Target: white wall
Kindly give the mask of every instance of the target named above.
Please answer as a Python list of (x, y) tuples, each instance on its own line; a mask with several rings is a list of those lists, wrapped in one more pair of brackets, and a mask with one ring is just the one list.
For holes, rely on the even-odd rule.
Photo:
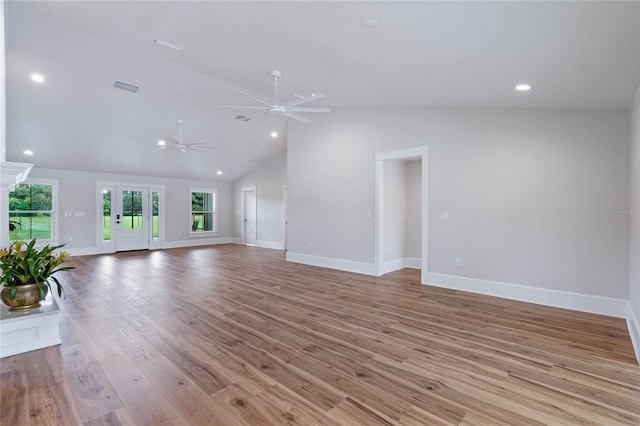
[[(288, 136), (289, 254), (351, 262), (366, 266), (374, 263), (374, 156), (376, 152), (426, 144), (429, 148), (429, 211), (428, 236), (429, 270), (438, 273), (599, 296), (628, 299), (629, 217), (611, 217), (605, 213), (628, 206), (629, 182), (629, 114), (625, 111), (448, 110), (336, 110), (306, 124), (290, 123)], [(449, 212), (450, 221), (439, 221), (441, 211)], [(455, 267), (455, 257), (463, 258), (463, 267)]]
[[(6, 68), (5, 63), (6, 59), (5, 54), (5, 6), (6, 2), (3, 1), (0, 5), (0, 163), (6, 161)], [(5, 222), (4, 217), (1, 223)]]
[(637, 356), (640, 363), (640, 83), (636, 92), (634, 105), (631, 111), (632, 122), (631, 149), (630, 161), (631, 173), (631, 185), (629, 214), (631, 222), (630, 237), (629, 278), (629, 295), (631, 311), (629, 321), (630, 329), (630, 333), (634, 341)]
[[(90, 248), (95, 248), (97, 231), (96, 214), (97, 203), (96, 186), (98, 181), (143, 184), (164, 185), (165, 223), (165, 246), (187, 245), (205, 242), (202, 237), (189, 237), (190, 224), (189, 207), (190, 196), (189, 191), (191, 186), (217, 188), (217, 212), (218, 238), (231, 237), (231, 183), (197, 181), (150, 177), (49, 169), (34, 167), (29, 177), (30, 179), (47, 178), (59, 180), (59, 211), (84, 212), (84, 217), (59, 217), (59, 242), (68, 244), (64, 247), (72, 253), (88, 252)], [(72, 242), (67, 241), (72, 238)]]
[(406, 188), (407, 193), (406, 202), (406, 240), (405, 257), (413, 259), (421, 259), (421, 196), (422, 160), (406, 162)]
[(242, 187), (251, 186), (256, 186), (257, 204), (257, 246), (282, 249), (284, 244), (284, 201), (283, 189), (287, 182), (287, 165), (286, 161), (287, 155), (285, 150), (265, 160), (258, 168), (257, 168), (234, 182), (232, 188), (233, 209), (232, 228), (232, 237), (241, 238), (242, 232)]
[(406, 186), (406, 167), (404, 161), (396, 160), (384, 161), (383, 181), (384, 193), (384, 232), (383, 239), (384, 243), (383, 258), (384, 262), (401, 259), (404, 259), (405, 255), (406, 241), (406, 201), (407, 195)]

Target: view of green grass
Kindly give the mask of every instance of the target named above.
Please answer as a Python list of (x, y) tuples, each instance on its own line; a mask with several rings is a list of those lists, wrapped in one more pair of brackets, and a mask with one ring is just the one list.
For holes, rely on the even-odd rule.
[[(124, 230), (131, 229), (140, 229), (142, 226), (142, 216), (124, 216), (122, 220), (122, 225)], [(111, 240), (111, 230), (110, 226), (111, 220), (110, 216), (104, 216), (103, 231), (103, 240), (107, 241)], [(153, 216), (152, 233), (152, 238), (159, 238), (159, 216)]]
[[(10, 219), (16, 229), (10, 230), (9, 235), (10, 240), (30, 240), (34, 238), (41, 239), (51, 239), (51, 220), (49, 216), (39, 215), (28, 217), (16, 217), (11, 214)], [(139, 229), (141, 226), (142, 216), (125, 216), (122, 222), (123, 229)], [(104, 217), (103, 234), (104, 241), (111, 240), (110, 216)], [(154, 215), (152, 234), (153, 238), (159, 238), (159, 217)]]
[(47, 215), (33, 215), (20, 217), (14, 214), (10, 214), (10, 223), (16, 229), (12, 230), (10, 225), (9, 236), (10, 240), (30, 240), (34, 238), (43, 239), (51, 239), (51, 218)]

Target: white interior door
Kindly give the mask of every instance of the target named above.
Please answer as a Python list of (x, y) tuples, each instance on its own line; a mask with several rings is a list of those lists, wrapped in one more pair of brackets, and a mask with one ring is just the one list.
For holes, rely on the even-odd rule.
[(149, 249), (149, 234), (148, 193), (148, 188), (136, 187), (116, 187), (115, 196), (115, 201), (116, 205), (115, 212), (116, 216), (115, 227), (115, 247), (116, 251), (123, 251)]
[(283, 247), (286, 252), (287, 249), (287, 236), (288, 214), (288, 191), (286, 184), (283, 189), (283, 209), (284, 213), (283, 234)]
[(243, 209), (244, 243), (247, 245), (255, 245), (257, 237), (257, 226), (256, 222), (257, 214), (257, 209), (256, 192), (254, 188), (253, 190), (243, 190)]

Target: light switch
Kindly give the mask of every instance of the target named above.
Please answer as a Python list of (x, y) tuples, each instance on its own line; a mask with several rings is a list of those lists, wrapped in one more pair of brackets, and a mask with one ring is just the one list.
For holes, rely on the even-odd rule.
[(441, 212), (440, 215), (440, 220), (443, 221), (447, 221), (449, 220), (449, 216), (448, 212)]

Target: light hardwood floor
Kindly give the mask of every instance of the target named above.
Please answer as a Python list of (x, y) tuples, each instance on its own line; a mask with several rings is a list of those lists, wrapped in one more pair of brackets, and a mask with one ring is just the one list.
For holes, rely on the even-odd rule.
[(623, 320), (419, 285), (418, 270), (403, 270), (377, 278), (284, 262), (284, 252), (230, 245), (72, 258), (77, 270), (60, 276), (66, 285), (66, 299), (62, 300), (62, 345), (5, 358), (1, 362), (1, 425), (115, 425), (119, 424), (222, 425), (315, 424), (340, 425), (419, 425), (640, 424), (640, 373)]

